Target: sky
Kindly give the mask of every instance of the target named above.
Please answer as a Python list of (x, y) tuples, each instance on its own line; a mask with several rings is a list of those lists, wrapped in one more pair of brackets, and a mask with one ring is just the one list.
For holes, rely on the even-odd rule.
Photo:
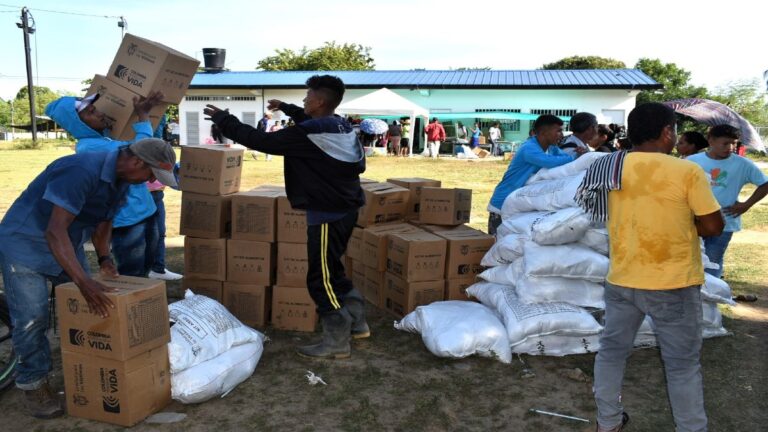
[(369, 46), (378, 70), (447, 69), (466, 67), (489, 67), (493, 69), (533, 69), (571, 55), (594, 55), (618, 59), (633, 67), (639, 58), (657, 58), (666, 63), (674, 63), (692, 73), (692, 83), (714, 90), (736, 81), (760, 79), (768, 68), (768, 57), (765, 53), (765, 8), (759, 1), (733, 0), (720, 3), (683, 0), (599, 0), (501, 1), (465, 2), (421, 0), (294, 0), (290, 2), (250, 0), (134, 0), (130, 1), (42, 0), (0, 0), (0, 98), (10, 100), (26, 82), (23, 34), (17, 26), (22, 5), (29, 8), (37, 29), (30, 37), (35, 85), (81, 94), (81, 81), (107, 72), (121, 41), (120, 15), (128, 21), (128, 32), (166, 45), (202, 60), (201, 49), (208, 46), (227, 49), (226, 67), (234, 71), (255, 70), (258, 61), (280, 49), (316, 48), (328, 41)]

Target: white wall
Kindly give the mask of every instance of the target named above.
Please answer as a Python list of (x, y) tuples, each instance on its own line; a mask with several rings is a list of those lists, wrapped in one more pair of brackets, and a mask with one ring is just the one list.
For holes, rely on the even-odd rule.
[[(524, 114), (534, 109), (572, 109), (589, 112), (601, 116), (603, 110), (624, 110), (624, 125), (627, 115), (635, 105), (635, 97), (638, 91), (616, 90), (461, 90), (445, 89), (429, 90), (427, 96), (418, 90), (395, 89), (394, 92), (429, 110), (440, 110), (444, 112), (472, 112), (476, 109), (520, 109)], [(250, 90), (188, 90), (188, 97), (179, 105), (179, 112), (181, 128), (181, 143), (188, 144), (187, 111), (193, 116), (197, 113), (199, 143), (203, 142), (210, 134), (211, 121), (205, 121), (202, 112), (206, 104), (211, 104), (223, 109), (229, 108), (230, 112), (243, 120), (243, 113), (255, 113), (256, 122), (262, 117), (268, 100), (276, 99), (301, 106), (306, 91), (302, 89)], [(505, 134), (505, 140), (524, 140), (527, 136), (530, 122), (522, 121), (519, 132)], [(373, 92), (374, 90), (348, 89), (345, 95), (344, 101), (349, 101)], [(218, 100), (199, 101), (186, 99), (205, 96)], [(273, 115), (273, 120), (281, 120), (285, 114), (278, 112)], [(255, 100), (241, 101), (233, 99), (244, 96)]]

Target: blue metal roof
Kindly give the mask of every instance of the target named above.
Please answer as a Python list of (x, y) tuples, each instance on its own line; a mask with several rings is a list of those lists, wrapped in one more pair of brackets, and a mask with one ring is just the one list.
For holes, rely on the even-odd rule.
[(303, 88), (306, 79), (315, 74), (332, 74), (342, 79), (348, 88), (364, 88), (453, 89), (632, 89), (643, 90), (664, 88), (664, 87), (638, 69), (600, 69), (598, 70), (462, 70), (360, 71), (282, 71), (278, 72), (252, 71), (198, 72), (193, 79), (189, 89), (242, 88), (246, 89), (265, 88)]

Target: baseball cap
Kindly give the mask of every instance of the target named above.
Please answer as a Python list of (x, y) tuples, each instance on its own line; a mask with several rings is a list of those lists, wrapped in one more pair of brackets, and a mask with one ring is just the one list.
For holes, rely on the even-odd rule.
[(92, 104), (97, 101), (100, 95), (98, 92), (93, 94), (79, 99), (75, 102), (75, 110), (79, 113)]
[(135, 142), (129, 145), (129, 148), (133, 154), (150, 166), (157, 180), (166, 186), (177, 187), (177, 182), (173, 170), (176, 160), (176, 156), (171, 146), (163, 140), (155, 138), (147, 138)]

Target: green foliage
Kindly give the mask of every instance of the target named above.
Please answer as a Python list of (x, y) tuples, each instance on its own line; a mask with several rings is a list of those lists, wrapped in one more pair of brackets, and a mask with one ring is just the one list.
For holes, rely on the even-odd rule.
[(12, 141), (12, 150), (45, 150), (50, 149), (59, 144), (66, 141), (62, 140), (40, 139), (36, 141), (32, 141), (31, 139), (17, 139)]
[(768, 105), (762, 91), (762, 85), (760, 81), (756, 79), (754, 80), (732, 82), (727, 86), (723, 88), (718, 88), (710, 98), (727, 105), (744, 117), (755, 126), (768, 126)]
[(622, 69), (626, 68), (625, 63), (619, 60), (595, 56), (573, 56), (561, 59), (555, 62), (543, 65), (541, 69), (548, 70), (562, 70), (585, 69)]
[(81, 84), (85, 86), (82, 90), (82, 92), (87, 92), (91, 85), (94, 79), (90, 78), (82, 81), (81, 80)]
[[(31, 123), (30, 116), (29, 92), (26, 86), (20, 89), (13, 101), (13, 124), (22, 125), (27, 125)], [(35, 107), (37, 115), (44, 115), (44, 109), (49, 103), (59, 98), (63, 94), (53, 91), (47, 87), (35, 87)], [(11, 122), (5, 123), (10, 124)]]
[(634, 68), (640, 70), (664, 86), (664, 89), (660, 92), (649, 90), (642, 91), (637, 97), (637, 104), (649, 102), (660, 102), (684, 98), (708, 98), (708, 90), (704, 87), (693, 86), (689, 83), (691, 73), (673, 63), (663, 63), (658, 59), (640, 58)]
[(169, 123), (171, 119), (178, 118), (179, 112), (179, 107), (178, 105), (172, 104), (173, 105), (169, 105), (166, 111), (166, 118)]
[(374, 70), (374, 61), (370, 54), (370, 48), (357, 44), (348, 44), (338, 45), (334, 42), (327, 42), (321, 47), (309, 50), (306, 46), (297, 52), (290, 49), (275, 49), (276, 55), (259, 60), (257, 69), (268, 71), (313, 70)]

